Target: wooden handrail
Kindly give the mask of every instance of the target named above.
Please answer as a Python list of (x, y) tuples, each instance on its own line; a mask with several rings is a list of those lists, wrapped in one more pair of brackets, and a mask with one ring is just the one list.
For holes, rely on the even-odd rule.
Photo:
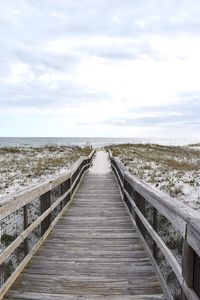
[[(55, 177), (54, 179), (38, 185), (5, 199), (0, 208), (0, 218), (1, 250), (3, 250), (0, 256), (0, 265), (1, 269), (0, 278), (0, 300), (6, 292), (13, 281), (19, 274), (25, 266), (41, 243), (45, 239), (52, 228), (56, 223), (71, 201), (80, 183), (83, 176), (90, 166), (95, 151), (93, 150), (89, 155), (79, 158), (73, 165), (70, 170), (65, 173), (64, 175)], [(6, 262), (23, 243), (25, 243), (26, 247), (24, 250), (24, 258), (15, 268), (11, 275), (6, 279), (7, 273), (2, 270), (6, 267)], [(10, 237), (9, 231), (10, 229), (10, 218), (14, 223), (16, 214), (19, 216), (20, 222), (23, 226), (23, 230), (14, 232), (11, 241), (3, 247), (3, 237)], [(35, 245), (29, 249), (27, 249), (27, 238), (38, 228), (39, 225), (41, 228), (40, 236), (37, 240)], [(28, 217), (27, 210), (31, 211), (34, 205), (34, 201), (36, 201), (38, 213), (37, 217), (34, 219), (27, 220)], [(59, 194), (55, 201), (51, 201), (51, 193), (58, 188)], [(13, 225), (17, 227), (18, 224), (11, 224)], [(50, 217), (54, 217), (55, 214), (55, 219)]]
[(64, 175), (54, 177), (54, 178), (45, 182), (41, 184), (38, 184), (32, 187), (22, 191), (18, 193), (16, 193), (8, 197), (1, 198), (0, 209), (0, 219), (4, 218), (8, 215), (39, 197), (45, 193), (52, 190), (54, 188), (63, 182), (71, 178), (71, 177), (81, 164), (84, 160), (92, 158), (95, 152), (93, 149), (90, 154), (86, 157), (82, 157), (78, 159)]
[(65, 193), (59, 198), (40, 216), (26, 229), (4, 250), (2, 254), (0, 254), (0, 264), (2, 264), (14, 251), (28, 236), (45, 218), (46, 217), (57, 207), (60, 203), (70, 192), (70, 190), (69, 190)]
[[(163, 254), (163, 261), (161, 260), (161, 265), (165, 261), (170, 267), (181, 288), (182, 299), (188, 299), (195, 300), (200, 299), (200, 227), (200, 213), (183, 204), (159, 190), (153, 187), (141, 180), (131, 174), (119, 159), (113, 156), (109, 149), (109, 155), (111, 162), (112, 168), (117, 178), (125, 202), (127, 206), (143, 242), (156, 269), (163, 285), (167, 298), (174, 299), (166, 278), (164, 277), (165, 269), (160, 270), (159, 259), (156, 250)], [(167, 234), (174, 242), (174, 244), (178, 243), (173, 235), (175, 233), (183, 238), (181, 258), (182, 262), (181, 265), (176, 256), (176, 249), (172, 250), (162, 237)], [(172, 227), (175, 232), (168, 232)], [(161, 227), (166, 223), (166, 228)], [(149, 238), (151, 242), (149, 247)], [(163, 224), (160, 223), (162, 220)]]

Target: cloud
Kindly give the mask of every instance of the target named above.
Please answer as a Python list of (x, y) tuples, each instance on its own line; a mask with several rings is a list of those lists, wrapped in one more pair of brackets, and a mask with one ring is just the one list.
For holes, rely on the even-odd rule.
[(168, 127), (172, 128), (176, 126), (182, 127), (182, 129), (189, 126), (196, 126), (200, 127), (200, 93), (195, 93), (195, 91), (190, 93), (182, 93), (188, 97), (191, 93), (195, 99), (191, 99), (168, 105), (160, 106), (148, 107), (137, 109), (131, 112), (132, 114), (132, 118), (129, 117), (129, 114), (123, 118), (112, 119), (105, 121), (105, 123), (119, 126), (138, 127), (158, 127), (156, 128), (164, 127)]
[[(98, 134), (106, 123), (109, 127), (108, 132), (114, 135), (119, 128), (147, 127), (154, 126), (162, 128), (173, 124), (198, 126), (199, 99), (200, 91), (199, 85), (200, 67), (199, 53), (200, 49), (200, 4), (198, 0), (175, 0), (151, 1), (143, 0), (139, 1), (125, 0), (85, 0), (79, 1), (65, 0), (17, 0), (0, 1), (1, 6), (0, 19), (0, 120), (5, 120), (17, 113), (21, 118), (26, 115), (34, 114), (36, 119), (49, 114), (58, 120), (61, 116), (71, 119), (71, 129), (74, 134), (82, 130), (82, 124), (88, 125), (88, 132), (92, 135)], [(0, 129), (5, 128), (5, 122), (0, 121)], [(12, 122), (6, 126), (12, 133)], [(100, 127), (94, 129), (90, 125), (96, 123)], [(30, 120), (30, 128), (34, 126), (34, 122)], [(21, 126), (18, 135), (23, 135)], [(0, 134), (6, 135), (5, 129)], [(59, 135), (59, 125), (56, 129)]]

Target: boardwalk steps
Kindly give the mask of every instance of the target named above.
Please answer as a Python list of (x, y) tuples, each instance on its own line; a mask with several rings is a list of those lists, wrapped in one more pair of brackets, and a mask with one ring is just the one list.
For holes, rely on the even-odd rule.
[(104, 174), (97, 174), (88, 172), (83, 179), (81, 184), (73, 200), (68, 209), (61, 218), (47, 238), (7, 293), (4, 299), (44, 299), (48, 300), (53, 299), (77, 299), (94, 300), (111, 299), (109, 300), (138, 299), (163, 299), (163, 293), (158, 278), (140, 241), (125, 206), (122, 201), (116, 180), (112, 172)]

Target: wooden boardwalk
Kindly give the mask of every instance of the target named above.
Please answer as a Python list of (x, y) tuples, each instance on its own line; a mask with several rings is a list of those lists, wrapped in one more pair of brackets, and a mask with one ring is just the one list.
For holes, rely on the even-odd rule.
[(93, 172), (88, 173), (84, 178), (73, 200), (68, 209), (61, 218), (47, 239), (33, 257), (20, 276), (19, 276), (6, 295), (4, 299), (36, 299), (40, 300), (61, 299), (83, 299), (87, 300), (104, 299), (116, 300), (131, 299), (164, 299), (158, 278), (142, 245), (138, 237), (133, 224), (119, 193), (119, 189), (114, 176), (112, 172), (98, 173)]

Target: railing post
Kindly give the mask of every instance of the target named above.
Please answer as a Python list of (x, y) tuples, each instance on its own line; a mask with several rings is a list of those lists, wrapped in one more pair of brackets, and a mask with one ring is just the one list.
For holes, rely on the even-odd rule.
[(69, 185), (70, 191), (69, 195), (71, 201), (72, 198), (72, 190), (71, 190), (73, 182), (72, 181), (72, 175), (73, 177), (72, 172), (69, 180)]
[(91, 164), (91, 159), (88, 158), (86, 161), (87, 162), (85, 163), (90, 165), (86, 168), (89, 169)]
[[(60, 195), (61, 197), (64, 193), (63, 183), (61, 183), (60, 186)], [(62, 212), (63, 206), (63, 201), (65, 200), (62, 200), (60, 204), (60, 208)]]
[(123, 196), (123, 200), (126, 204), (126, 194), (125, 196), (126, 182), (124, 177), (124, 173), (123, 175), (123, 183), (122, 181), (123, 187), (123, 194), (122, 192)]
[[(182, 257), (182, 273), (184, 281), (186, 284), (188, 288), (193, 288), (193, 284), (194, 264), (194, 251), (190, 245), (184, 240), (183, 244)], [(184, 293), (182, 288), (182, 300), (187, 300), (187, 298)]]
[(69, 202), (71, 200), (72, 192), (71, 193), (72, 183), (72, 173), (70, 173), (69, 184), (70, 193), (69, 194)]
[[(40, 196), (40, 208), (41, 214), (45, 212), (51, 205), (51, 191), (49, 191), (44, 194)], [(42, 237), (45, 232), (46, 232), (49, 227), (51, 223), (51, 214), (49, 214), (41, 223), (41, 235)]]
[(131, 200), (127, 197), (126, 193), (128, 193), (128, 194), (134, 203), (135, 203), (135, 191), (134, 189), (129, 183), (126, 179), (125, 172), (123, 174), (123, 199), (127, 206), (131, 215), (135, 221), (135, 211), (134, 207), (130, 201)]
[[(153, 207), (153, 227), (156, 232), (157, 232), (157, 227), (158, 223), (157, 218), (157, 209)], [(155, 241), (153, 241), (153, 255), (155, 259), (157, 256), (157, 245)]]
[[(25, 230), (28, 226), (28, 216), (27, 205), (26, 205), (24, 206), (23, 207), (23, 229)], [(26, 256), (28, 253), (28, 242), (27, 237), (24, 241), (24, 255)]]

